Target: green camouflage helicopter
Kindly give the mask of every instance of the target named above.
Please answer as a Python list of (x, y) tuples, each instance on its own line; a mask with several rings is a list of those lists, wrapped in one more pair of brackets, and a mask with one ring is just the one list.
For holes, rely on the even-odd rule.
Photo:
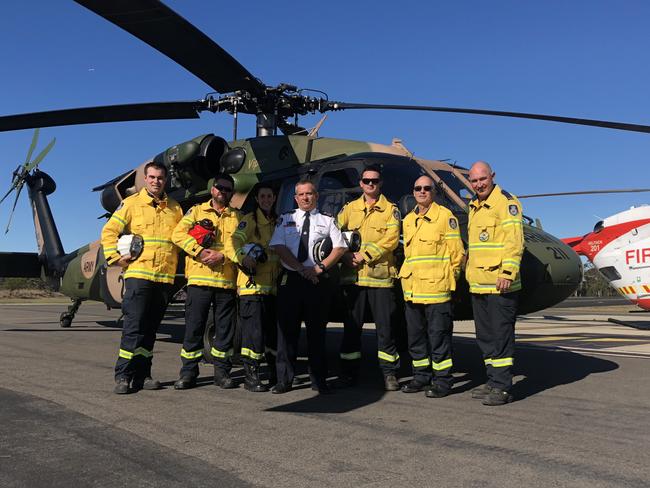
[[(76, 0), (82, 5), (158, 50), (199, 78), (218, 93), (197, 101), (149, 103), (90, 107), (4, 116), (0, 117), (0, 131), (103, 122), (198, 118), (200, 111), (227, 112), (233, 116), (233, 141), (209, 133), (172, 146), (139, 166), (95, 188), (101, 193), (100, 200), (109, 217), (122, 200), (143, 187), (143, 166), (151, 160), (162, 161), (170, 171), (167, 193), (185, 208), (208, 198), (212, 175), (221, 170), (233, 174), (236, 192), (231, 204), (246, 211), (252, 206), (250, 191), (259, 180), (274, 183), (279, 191), (277, 209), (280, 214), (294, 207), (293, 186), (298, 179), (309, 176), (316, 184), (320, 195), (319, 204), (322, 210), (335, 213), (348, 201), (359, 196), (359, 178), (364, 165), (382, 164), (385, 177), (384, 192), (389, 199), (397, 203), (403, 216), (414, 207), (411, 184), (420, 174), (429, 174), (438, 186), (437, 201), (457, 215), (465, 238), (467, 221), (467, 201), (473, 195), (467, 169), (443, 162), (415, 157), (397, 139), (390, 145), (318, 137), (319, 125), (308, 131), (298, 125), (298, 116), (333, 111), (360, 109), (409, 110), (459, 113), (532, 119), (650, 133), (650, 126), (536, 114), (459, 108), (338, 102), (308, 95), (315, 92), (287, 84), (267, 86), (212, 40), (161, 2), (154, 0)], [(56, 189), (55, 180), (37, 168), (42, 156), (29, 161), (36, 143), (36, 133), (26, 163), (15, 171), (10, 192), (16, 191), (16, 201), (23, 185), (27, 185), (34, 217), (38, 246), (38, 253), (0, 253), (0, 276), (40, 277), (47, 280), (74, 301), (61, 316), (61, 326), (69, 327), (82, 300), (98, 300), (110, 307), (120, 307), (122, 287), (121, 268), (106, 267), (98, 240), (69, 253), (65, 253), (46, 198)], [(582, 280), (582, 262), (571, 248), (527, 219), (524, 231), (526, 246), (521, 269), (523, 288), (519, 313), (528, 313), (554, 305), (573, 293)], [(256, 138), (237, 139), (238, 114), (254, 115), (256, 119)], [(457, 319), (472, 318), (467, 285), (462, 283), (455, 298)], [(185, 284), (179, 268), (176, 285), (179, 290)]]

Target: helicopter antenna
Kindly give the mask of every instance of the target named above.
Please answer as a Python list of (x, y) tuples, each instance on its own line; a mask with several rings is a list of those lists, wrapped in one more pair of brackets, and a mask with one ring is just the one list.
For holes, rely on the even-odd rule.
[(318, 133), (320, 129), (324, 123), (327, 118), (327, 115), (323, 115), (323, 116), (313, 128), (309, 131), (308, 136), (309, 137), (318, 137)]

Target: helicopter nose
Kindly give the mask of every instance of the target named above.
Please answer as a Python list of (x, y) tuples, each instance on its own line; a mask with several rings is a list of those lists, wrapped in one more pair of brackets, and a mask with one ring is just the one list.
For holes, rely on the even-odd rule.
[(527, 313), (531, 311), (540, 310), (556, 305), (570, 296), (576, 291), (582, 282), (583, 268), (581, 259), (570, 246), (540, 230), (529, 228), (526, 233), (526, 249), (522, 261), (522, 295), (520, 305), (520, 313)]

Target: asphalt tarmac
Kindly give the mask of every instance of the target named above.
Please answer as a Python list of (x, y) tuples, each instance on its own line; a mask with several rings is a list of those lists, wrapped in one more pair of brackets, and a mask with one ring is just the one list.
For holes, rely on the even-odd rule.
[[(442, 399), (427, 399), (423, 394), (385, 393), (376, 364), (376, 345), (372, 326), (365, 331), (362, 385), (327, 396), (318, 396), (307, 384), (285, 395), (218, 389), (210, 383), (210, 366), (203, 365), (200, 386), (190, 391), (175, 391), (171, 386), (178, 375), (182, 318), (167, 317), (159, 334), (154, 361), (154, 375), (165, 383), (164, 390), (119, 396), (113, 394), (113, 369), (120, 333), (115, 321), (120, 312), (107, 310), (100, 304), (83, 304), (71, 329), (60, 329), (57, 316), (66, 307), (54, 304), (0, 304), (0, 487), (84, 487), (251, 486), (282, 487), (333, 486), (508, 487), (512, 486), (639, 487), (650, 486), (650, 374), (650, 331), (607, 322), (610, 316), (637, 324), (650, 322), (649, 315), (633, 314), (619, 304), (584, 309), (573, 304), (521, 317), (517, 325), (516, 402), (502, 407), (487, 407), (470, 397), (469, 390), (484, 381), (481, 358), (473, 339), (472, 322), (458, 322), (455, 327), (454, 394)], [(328, 335), (332, 372), (336, 369), (336, 350), (341, 330), (333, 325)], [(409, 378), (409, 364), (402, 364), (402, 382)]]

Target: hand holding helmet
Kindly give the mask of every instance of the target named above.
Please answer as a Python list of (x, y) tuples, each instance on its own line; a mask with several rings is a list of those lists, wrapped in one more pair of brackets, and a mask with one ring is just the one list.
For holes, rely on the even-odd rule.
[(137, 259), (142, 253), (144, 246), (144, 239), (139, 234), (127, 234), (120, 236), (117, 242), (117, 249), (122, 258), (116, 263), (121, 266), (126, 266), (131, 262)]
[(255, 284), (253, 277), (256, 273), (257, 264), (264, 263), (269, 259), (264, 248), (259, 243), (250, 243), (243, 246), (241, 251), (244, 255), (240, 264), (238, 264), (239, 269), (247, 275), (249, 279), (246, 285), (248, 287), (254, 286)]
[(193, 226), (189, 229), (188, 234), (196, 239), (197, 242), (203, 247), (207, 249), (213, 245), (216, 239), (216, 234), (213, 222), (209, 219), (205, 218), (200, 221), (194, 222)]

